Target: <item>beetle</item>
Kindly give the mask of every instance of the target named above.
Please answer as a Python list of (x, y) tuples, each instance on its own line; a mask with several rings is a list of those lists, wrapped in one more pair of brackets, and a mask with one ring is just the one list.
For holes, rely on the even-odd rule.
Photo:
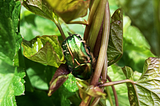
[(93, 61), (91, 53), (90, 53), (84, 40), (82, 40), (81, 36), (78, 34), (70, 34), (71, 35), (68, 37), (62, 42), (62, 46), (64, 55), (66, 62), (67, 65), (69, 70), (74, 76), (79, 78), (82, 79), (86, 80), (90, 78), (91, 74), (93, 73), (92, 64)]

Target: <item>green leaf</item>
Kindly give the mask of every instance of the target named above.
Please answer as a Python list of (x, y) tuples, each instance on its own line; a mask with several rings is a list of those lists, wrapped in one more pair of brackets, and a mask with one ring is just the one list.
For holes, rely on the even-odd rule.
[(20, 47), (20, 44), (22, 39), (19, 33), (19, 30), (18, 23), (21, 4), (18, 0), (17, 2), (14, 0), (1, 0), (0, 3), (0, 90), (0, 106), (16, 106), (16, 103), (15, 96), (18, 96), (24, 94), (24, 82), (23, 78), (25, 75), (22, 68), (13, 67), (13, 65), (16, 66), (20, 65), (19, 64), (18, 54), (17, 54)]
[(19, 30), (18, 32), (18, 24), (20, 9), (20, 1), (16, 2), (12, 0), (7, 0), (9, 1), (0, 1), (0, 14), (1, 12), (0, 17), (0, 59), (6, 62), (11, 65), (15, 64), (14, 63), (13, 60), (15, 55), (19, 49), (20, 48), (21, 38), (20, 34), (18, 34)]
[[(36, 88), (44, 90), (48, 90), (48, 83), (47, 85), (48, 82), (46, 80), (46, 73), (44, 67), (41, 66), (43, 65), (39, 65), (40, 67), (36, 68), (40, 70), (36, 70), (34, 66), (34, 70), (33, 68), (32, 70), (33, 67), (29, 68), (26, 70), (30, 81), (32, 86)], [(37, 64), (36, 66), (38, 66)]]
[[(160, 58), (149, 57), (145, 62), (143, 73), (140, 78), (136, 82), (132, 83), (127, 83), (128, 88), (128, 92), (130, 103), (131, 105), (136, 104), (138, 106), (156, 106), (160, 105), (160, 96), (159, 92), (160, 88), (159, 89), (160, 83), (160, 78), (159, 80), (160, 72)], [(133, 72), (130, 68), (126, 67), (122, 69), (124, 70), (123, 71), (126, 73), (126, 72), (133, 73)], [(127, 79), (128, 75), (126, 74), (125, 73)]]
[(51, 8), (45, 0), (23, 0), (22, 5), (23, 3), (24, 8), (25, 7), (32, 12), (36, 14), (49, 19), (53, 21), (57, 20), (57, 17), (53, 12)]
[[(128, 96), (127, 93), (127, 89), (126, 84), (119, 84), (114, 86), (116, 90), (117, 93), (119, 106), (129, 106)], [(126, 79), (124, 74), (123, 73), (122, 69), (120, 68), (122, 67), (117, 66), (113, 64), (114, 65), (109, 66), (108, 69), (108, 75), (111, 79), (113, 81), (117, 81)], [(114, 98), (113, 93), (111, 88), (110, 90), (112, 95), (110, 96), (112, 96), (112, 100), (114, 100)]]
[(31, 60), (37, 62), (47, 65), (53, 66), (55, 67), (59, 67), (60, 65), (60, 64), (64, 63), (64, 57), (61, 46), (60, 45), (58, 41), (58, 37), (56, 36), (49, 36), (45, 35), (41, 37), (39, 36), (38, 36), (30, 41), (27, 41), (23, 40), (22, 45), (24, 49), (23, 53), (25, 57), (26, 57)]
[[(136, 93), (136, 89), (134, 85), (130, 83), (126, 83), (127, 85), (128, 91), (128, 95), (130, 103), (131, 106), (133, 105), (138, 106), (139, 105), (138, 100)], [(130, 68), (126, 66), (123, 68), (124, 75), (125, 73), (126, 79), (134, 80), (133, 79), (133, 70)]]
[[(25, 90), (24, 86), (24, 82), (23, 78), (25, 75), (24, 71), (23, 73), (21, 68), (16, 68), (4, 62), (3, 63), (0, 59), (0, 86), (1, 84), (0, 89), (1, 89), (0, 92), (1, 96), (0, 94), (0, 106), (9, 106), (14, 105), (14, 106), (16, 105), (15, 96), (18, 96), (24, 94), (24, 90)], [(20, 71), (22, 72), (16, 73), (19, 71)]]
[(37, 36), (38, 34), (39, 36), (46, 35), (60, 35), (59, 31), (55, 24), (52, 21), (45, 18), (39, 16), (32, 13), (28, 10), (26, 10), (23, 6), (21, 10), (22, 11), (21, 13), (20, 28), (20, 32), (21, 34), (25, 40), (30, 40)]
[[(160, 55), (160, 50), (159, 52), (160, 44), (160, 37), (158, 33), (159, 29), (156, 23), (159, 23), (159, 21), (154, 19), (158, 19), (158, 13), (154, 11), (154, 7), (153, 2), (152, 0), (129, 0), (131, 1), (125, 0), (119, 0), (120, 4), (121, 5), (123, 9), (126, 13), (131, 19), (134, 25), (138, 27), (145, 37), (149, 43), (151, 47), (151, 51), (156, 55)], [(159, 1), (157, 0), (155, 0), (155, 4), (159, 5)], [(155, 5), (155, 10), (158, 11), (158, 7), (157, 9)]]
[(79, 17), (81, 17), (87, 15), (87, 14), (89, 3), (90, 0), (46, 0), (48, 3), (52, 8), (55, 13), (63, 19), (66, 23), (70, 21)]
[(110, 65), (117, 61), (120, 58), (117, 58), (123, 54), (123, 13), (121, 9), (117, 9), (113, 15), (112, 14), (111, 21), (111, 30), (110, 34), (108, 47), (107, 52), (108, 59), (109, 63), (108, 64)]
[(133, 26), (131, 26), (131, 21), (129, 17), (128, 16), (124, 16), (123, 19), (123, 23), (124, 21), (123, 26), (123, 52), (124, 50), (122, 58), (119, 60), (118, 65), (122, 67), (127, 66), (131, 67), (134, 71), (142, 72), (143, 67), (145, 59), (149, 57), (153, 57), (155, 56), (151, 53), (149, 44), (147, 42), (145, 38), (137, 27)]
[[(25, 57), (26, 72), (26, 73), (28, 77), (28, 85), (25, 86), (29, 87), (28, 86), (31, 88), (32, 86), (37, 89), (46, 90), (48, 90), (49, 86), (49, 83), (51, 79), (54, 74), (54, 73), (56, 70), (56, 68), (51, 66), (46, 66), (42, 64), (32, 61), (26, 58)], [(27, 84), (27, 79), (26, 82)], [(28, 90), (31, 91), (33, 90)]]
[(71, 92), (76, 92), (78, 89), (76, 82), (77, 81), (75, 77), (71, 74), (70, 75), (69, 73), (68, 78), (64, 83), (63, 85), (67, 88), (65, 89), (69, 89), (67, 90)]

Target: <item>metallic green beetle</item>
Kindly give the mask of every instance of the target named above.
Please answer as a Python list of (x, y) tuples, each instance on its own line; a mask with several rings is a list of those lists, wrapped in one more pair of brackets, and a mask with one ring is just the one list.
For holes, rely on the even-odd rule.
[(80, 36), (81, 35), (76, 34), (72, 34), (74, 35), (70, 35), (68, 38), (67, 37), (65, 41), (63, 41), (62, 46), (63, 50), (67, 65), (68, 65), (68, 69), (71, 71), (74, 76), (84, 80), (89, 79), (91, 75), (93, 70), (92, 67), (92, 58), (91, 54), (90, 54), (86, 44), (85, 43)]

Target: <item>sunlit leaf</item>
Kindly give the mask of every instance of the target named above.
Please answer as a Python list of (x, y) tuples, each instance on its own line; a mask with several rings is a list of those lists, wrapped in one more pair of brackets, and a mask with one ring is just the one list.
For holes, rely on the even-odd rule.
[(127, 66), (131, 67), (134, 71), (142, 72), (143, 66), (146, 59), (146, 58), (150, 57), (154, 57), (155, 56), (151, 53), (150, 48), (150, 47), (147, 41), (143, 35), (137, 27), (133, 26), (132, 26), (130, 18), (127, 16), (123, 16), (123, 23), (124, 21), (123, 26), (123, 54), (122, 58), (118, 61), (118, 65), (122, 67)]
[(52, 8), (55, 13), (59, 15), (57, 16), (60, 16), (66, 23), (76, 18), (81, 17), (87, 15), (87, 14), (89, 3), (90, 0), (46, 0), (48, 3)]
[(111, 21), (111, 30), (109, 39), (109, 43), (107, 51), (108, 60), (109, 62), (108, 64), (110, 65), (117, 61), (118, 57), (123, 54), (123, 13), (121, 9), (117, 9), (113, 15), (112, 14)]
[[(24, 86), (24, 82), (23, 78), (25, 75), (25, 74), (23, 71), (22, 73), (23, 69), (17, 68), (14, 67), (4, 62), (3, 63), (0, 59), (0, 90), (1, 88), (0, 93), (0, 106), (7, 106), (16, 105), (15, 96), (18, 96), (24, 94), (24, 90), (25, 90)], [(19, 71), (20, 71), (22, 72), (16, 73)]]
[(58, 19), (57, 18), (57, 17), (53, 12), (51, 8), (45, 0), (23, 0), (22, 5), (23, 3), (24, 8), (25, 7), (32, 12), (36, 14), (49, 19), (53, 21)]
[(67, 88), (65, 89), (67, 89), (71, 92), (74, 92), (78, 90), (78, 88), (76, 82), (77, 81), (75, 77), (71, 74), (70, 75), (69, 73), (68, 78), (64, 83), (63, 85)]
[[(117, 93), (119, 106), (129, 106), (129, 101), (126, 100), (128, 100), (127, 89), (126, 85), (124, 82), (123, 84), (119, 84), (115, 85), (115, 88)], [(120, 69), (122, 68), (118, 66), (113, 64), (114, 65), (109, 66), (108, 69), (108, 75), (111, 79), (113, 81), (125, 80), (126, 79), (124, 74), (123, 73), (122, 69)], [(111, 94), (113, 101), (114, 99), (114, 98), (113, 94), (112, 89), (110, 89)]]
[(22, 45), (24, 49), (23, 53), (25, 57), (26, 57), (31, 60), (37, 62), (47, 65), (50, 65), (55, 67), (59, 67), (60, 65), (60, 64), (64, 63), (64, 58), (63, 54), (62, 49), (58, 41), (58, 40), (57, 36), (49, 36), (45, 35), (41, 37), (39, 36), (38, 36), (30, 41), (27, 41), (23, 40)]
[(19, 1), (17, 2), (14, 0), (0, 0), (0, 106), (16, 106), (16, 103), (15, 96), (18, 96), (24, 94), (25, 87), (24, 86), (24, 81), (23, 77), (25, 76), (25, 73), (23, 69), (18, 67), (13, 67), (19, 65), (18, 55), (18, 51), (20, 47), (20, 44), (22, 39), (19, 33), (19, 26), (18, 28), (20, 10), (21, 4)]
[(29, 41), (30, 40), (34, 38), (38, 35), (40, 36), (45, 35), (58, 35), (59, 37), (60, 33), (58, 29), (55, 24), (55, 23), (52, 22), (52, 21), (40, 16), (34, 14), (28, 10), (23, 7), (21, 9), (21, 13), (20, 28), (20, 32), (24, 39)]
[[(151, 57), (147, 59), (144, 66), (143, 72), (140, 78), (135, 82), (131, 83), (127, 83), (128, 89), (128, 94), (130, 99), (129, 100), (131, 105), (144, 106), (159, 106), (160, 104), (160, 92), (159, 94), (160, 87), (159, 89), (160, 83), (160, 78), (159, 80), (160, 74), (160, 58), (155, 58)], [(129, 78), (129, 75), (132, 75), (133, 71), (128, 67), (124, 67), (126, 68), (123, 68), (124, 73), (125, 73), (126, 77), (127, 78)], [(128, 74), (126, 74), (126, 73), (130, 73)]]
[[(155, 2), (155, 4), (159, 5), (159, 0), (153, 0), (155, 1), (149, 0), (119, 0), (120, 4), (121, 5), (123, 9), (126, 13), (131, 19), (133, 24), (138, 27), (148, 41), (151, 47), (151, 51), (156, 55), (160, 55), (160, 50), (159, 52), (160, 44), (160, 37), (158, 33), (160, 27), (158, 28), (159, 25), (156, 25), (160, 22), (159, 21), (154, 19), (158, 19), (158, 14), (159, 8), (156, 8), (156, 7), (159, 7), (153, 5), (153, 2)], [(154, 7), (155, 7), (156, 12), (154, 10)]]

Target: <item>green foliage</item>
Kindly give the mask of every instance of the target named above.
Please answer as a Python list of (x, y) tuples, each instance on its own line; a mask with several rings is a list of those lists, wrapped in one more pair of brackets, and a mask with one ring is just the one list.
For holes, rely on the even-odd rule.
[(124, 15), (123, 36), (124, 36), (123, 39), (123, 55), (122, 57), (118, 63), (118, 65), (123, 66), (121, 67), (127, 66), (131, 67), (134, 71), (142, 72), (143, 67), (144, 63), (144, 62), (148, 57), (152, 57), (155, 56), (151, 53), (149, 44), (146, 41), (146, 40), (142, 34), (138, 29), (137, 27), (133, 26), (131, 26), (131, 21), (129, 17), (125, 16)]
[(46, 36), (38, 36), (30, 41), (27, 41), (23, 40), (22, 45), (24, 49), (24, 53), (23, 51), (24, 56), (33, 61), (41, 63), (47, 65), (53, 66), (58, 68), (60, 65), (60, 64), (64, 63), (64, 56), (62, 52), (62, 49), (59, 43), (58, 38), (57, 36), (50, 36), (44, 35)]
[(0, 43), (0, 90), (1, 88), (0, 95), (0, 105), (3, 106), (16, 106), (16, 102), (15, 97), (16, 96), (24, 94), (24, 82), (23, 77), (25, 76), (24, 69), (19, 67), (15, 67), (20, 65), (18, 60), (19, 56), (18, 51), (20, 47), (21, 39), (21, 37), (19, 33), (19, 29), (18, 24), (20, 9), (20, 2), (17, 2), (12, 0), (8, 0), (6, 1), (0, 1)]
[(72, 20), (79, 17), (85, 16), (87, 13), (88, 6), (89, 4), (89, 0), (84, 1), (78, 0), (80, 1), (74, 0), (66, 0), (68, 1), (64, 0), (59, 1), (57, 0), (58, 1), (48, 0), (35, 0), (37, 1), (31, 0), (23, 0), (23, 6), (24, 6), (29, 10), (36, 14), (49, 19), (55, 22), (58, 21), (58, 17), (60, 17), (67, 23)]
[[(19, 1), (11, 0), (0, 0), (0, 106), (33, 106), (37, 105), (42, 106), (79, 106), (81, 100), (85, 99), (86, 95), (91, 95), (94, 97), (103, 97), (104, 99), (101, 98), (99, 103), (107, 106), (113, 104), (109, 102), (112, 98), (114, 106), (115, 104), (113, 93), (111, 87), (108, 87), (109, 93), (105, 91), (108, 89), (104, 89), (105, 93), (98, 87), (104, 83), (102, 79), (95, 88), (86, 81), (80, 81), (72, 75), (72, 73), (66, 75), (67, 79), (50, 97), (47, 95), (49, 87), (49, 83), (61, 63), (65, 63), (64, 57), (62, 53), (61, 43), (63, 42), (59, 26), (61, 26), (66, 36), (68, 36), (67, 32), (70, 32), (83, 35), (85, 28), (82, 24), (80, 25), (74, 24), (71, 25), (65, 24), (70, 22), (74, 19), (79, 22), (88, 17), (80, 18), (86, 15), (89, 4), (89, 0), (60, 0), (58, 3), (52, 0), (23, 0), (22, 3), (28, 10), (27, 10), (22, 7), (22, 13), (20, 14), (21, 3)], [(113, 80), (112, 85), (120, 80), (124, 81), (127, 79), (126, 83), (114, 85), (118, 96), (119, 106), (127, 106), (131, 105), (142, 106), (149, 106), (160, 105), (159, 88), (159, 78), (160, 62), (159, 58), (155, 58), (155, 55), (159, 56), (159, 46), (160, 39), (158, 35), (160, 34), (159, 27), (159, 1), (157, 0), (153, 2), (149, 0), (119, 0), (120, 5), (124, 11), (123, 15), (118, 6), (118, 0), (109, 0), (111, 14), (113, 14), (111, 21), (111, 26), (108, 52), (107, 50), (109, 65), (107, 75)], [(96, 9), (94, 16), (92, 15), (93, 20), (91, 26), (90, 38), (90, 44), (91, 46), (95, 39), (95, 34), (97, 35), (101, 25), (101, 21), (103, 20), (104, 6), (103, 9), (101, 4)], [(117, 61), (123, 52), (123, 56), (116, 64), (111, 64)], [(22, 50), (24, 50), (24, 55), (23, 57)], [(22, 43), (23, 48), (19, 45)], [(122, 31), (123, 33), (123, 41), (122, 38)], [(111, 98), (108, 94), (111, 93)], [(125, 66), (123, 69), (120, 67)], [(100, 2), (105, 6), (102, 2), (103, 0)], [(123, 48), (122, 45), (122, 40), (123, 42)], [(22, 42), (23, 37), (23, 44)]]
[(51, 20), (53, 21), (57, 21), (57, 17), (53, 12), (51, 8), (47, 3), (47, 2), (40, 0), (35, 0), (37, 1), (33, 0), (23, 0), (22, 5), (23, 3), (23, 7), (24, 6), (29, 10), (34, 13), (41, 16)]
[(87, 13), (88, 8), (89, 4), (89, 0), (81, 1), (83, 0), (60, 0), (62, 1), (56, 0), (46, 0), (56, 14), (60, 17), (67, 23), (72, 20), (79, 17), (85, 16)]
[[(159, 4), (158, 2), (160, 1), (156, 0), (154, 2), (150, 0), (129, 0), (131, 1), (125, 0), (119, 0), (120, 3), (123, 9), (126, 13), (131, 19), (134, 25), (137, 26), (146, 38), (149, 43), (151, 47), (152, 52), (156, 55), (158, 56), (160, 55), (160, 51), (156, 48), (160, 48), (160, 39), (159, 32), (158, 34), (159, 29), (156, 29), (160, 26), (155, 23), (159, 23), (159, 21), (154, 19), (157, 19), (159, 17), (158, 14), (159, 13), (155, 13), (154, 8), (154, 7), (153, 3), (158, 4)], [(158, 8), (155, 8), (156, 11), (158, 11)]]
[(0, 14), (1, 12), (0, 17), (0, 55), (1, 53), (0, 59), (6, 62), (11, 65), (13, 65), (13, 61), (14, 57), (20, 46), (21, 38), (19, 33), (18, 32), (18, 26), (17, 28), (18, 23), (20, 7), (20, 2), (15, 2), (10, 0), (8, 1), (4, 1), (6, 2), (2, 1), (0, 3)]
[(111, 21), (111, 30), (110, 34), (109, 38), (110, 36), (108, 47), (107, 54), (109, 63), (108, 64), (110, 65), (114, 63), (115, 63), (119, 56), (120, 57), (123, 53), (123, 16), (122, 12), (123, 13), (121, 9), (117, 9), (113, 15), (112, 14)]
[[(118, 84), (120, 85), (115, 85), (115, 87), (118, 97), (118, 101), (120, 106), (129, 106), (128, 98), (127, 93), (127, 88), (125, 84)], [(108, 76), (111, 76), (109, 77), (113, 80), (111, 81), (115, 81), (124, 80), (125, 79), (125, 75), (124, 75), (122, 70), (121, 67), (114, 65), (112, 65), (108, 67)], [(112, 99), (114, 100), (113, 94), (111, 91), (112, 95)]]
[[(156, 106), (160, 105), (159, 88), (159, 81), (160, 59), (158, 58), (151, 58), (153, 57), (146, 59), (142, 75), (141, 76), (136, 82), (132, 83), (127, 83), (128, 90), (128, 94), (130, 102), (131, 105), (144, 106)], [(127, 79), (129, 79), (133, 80), (133, 71), (129, 67), (125, 67), (123, 68), (124, 74), (125, 74)]]
[[(34, 38), (38, 35), (40, 36), (45, 35), (60, 35), (60, 34), (57, 27), (56, 26), (52, 21), (36, 15), (27, 10), (23, 7), (22, 6), (21, 10), (20, 31), (24, 39), (29, 41)], [(45, 23), (47, 24), (44, 24)]]

